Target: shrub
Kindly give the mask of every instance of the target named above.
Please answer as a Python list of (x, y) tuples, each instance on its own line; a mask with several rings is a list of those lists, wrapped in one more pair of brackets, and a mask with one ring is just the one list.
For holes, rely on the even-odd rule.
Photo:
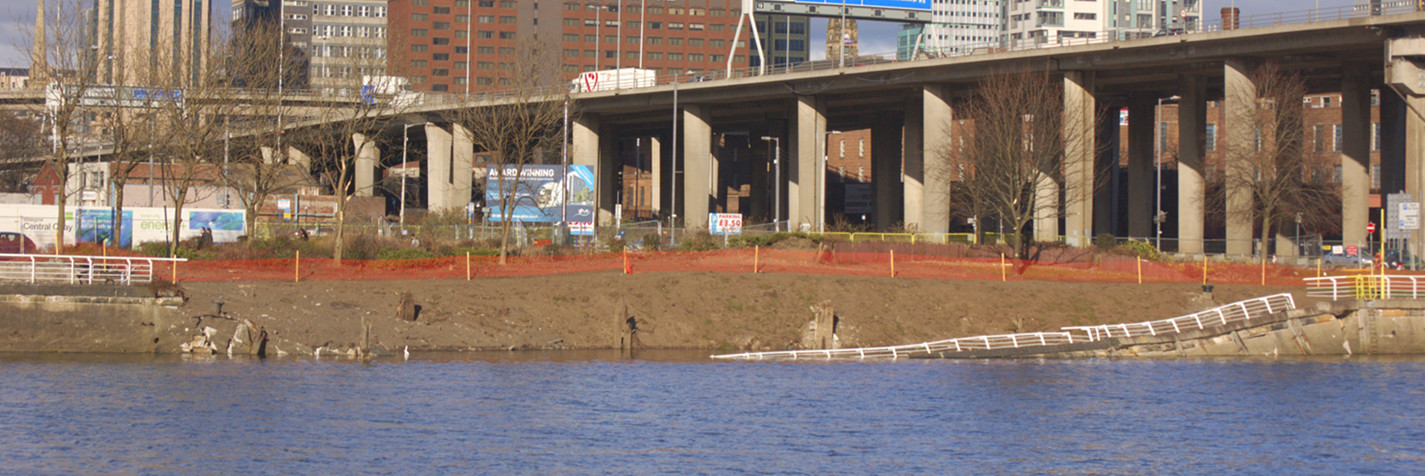
[(721, 248), (720, 239), (715, 239), (708, 231), (698, 231), (685, 234), (680, 241), (677, 251), (707, 251)]
[(605, 243), (610, 252), (618, 253), (624, 251), (625, 247), (625, 241), (623, 238), (615, 237), (611, 237), (607, 239), (606, 238)]
[(433, 258), (437, 256), (433, 253), (417, 248), (398, 248), (394, 249), (379, 249), (376, 253), (375, 258), (383, 260), (403, 260)]
[(652, 251), (659, 251), (662, 247), (662, 238), (660, 234), (656, 232), (647, 232), (641, 238), (641, 243), (642, 249)]
[(1106, 251), (1114, 249), (1117, 245), (1117, 241), (1114, 235), (1107, 233), (1100, 233), (1099, 235), (1095, 236), (1094, 241), (1095, 246), (1102, 250)]
[(1145, 259), (1156, 260), (1159, 255), (1158, 251), (1151, 243), (1143, 241), (1130, 241), (1116, 247), (1116, 252)]

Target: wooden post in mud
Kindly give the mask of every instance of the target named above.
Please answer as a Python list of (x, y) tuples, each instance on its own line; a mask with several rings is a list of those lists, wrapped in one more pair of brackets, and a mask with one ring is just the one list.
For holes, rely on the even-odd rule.
[(467, 251), (465, 254), (466, 273), (467, 281), (471, 280), (471, 262), (470, 253)]
[(1202, 284), (1205, 285), (1207, 284), (1208, 268), (1208, 263), (1206, 254), (1204, 252), (1202, 271)]
[(621, 302), (616, 307), (614, 315), (617, 325), (620, 329), (620, 337), (619, 348), (621, 352), (626, 349), (631, 353), (637, 348), (637, 321), (635, 317), (629, 315), (626, 302)]
[(294, 268), (294, 283), (299, 282), (300, 276), (299, 272), (300, 268), (300, 250), (295, 251)]
[(1000, 267), (1002, 272), (1002, 282), (1007, 280), (1007, 275), (1005, 259), (1005, 254), (1001, 252), (1001, 263)]
[(1142, 284), (1143, 280), (1142, 271), (1142, 258), (1137, 258), (1135, 259), (1137, 266), (1137, 272), (1138, 284)]
[(896, 276), (895, 265), (895, 256), (893, 248), (890, 252), (890, 277), (894, 278)]
[(753, 273), (755, 274), (760, 272), (759, 266), (760, 258), (760, 245), (758, 246), (754, 246), (754, 262)]
[(819, 349), (830, 349), (834, 348), (835, 340), (834, 336), (835, 328), (835, 322), (834, 311), (830, 301), (824, 301), (812, 307), (814, 318), (813, 345)]
[(175, 283), (179, 283), (179, 278), (177, 272), (177, 259), (171, 262), (171, 272), (173, 279), (171, 280)]

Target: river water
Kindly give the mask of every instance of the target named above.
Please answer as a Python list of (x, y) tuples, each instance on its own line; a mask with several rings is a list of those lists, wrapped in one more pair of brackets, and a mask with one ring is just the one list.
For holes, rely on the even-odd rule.
[(0, 467), (5, 474), (60, 473), (316, 473), (330, 470), (360, 473), (811, 473), (816, 474), (923, 473), (1412, 473), (1425, 466), (1425, 360), (1320, 359), (1316, 360), (1014, 360), (853, 363), (711, 363), (702, 352), (645, 352), (636, 360), (601, 352), (416, 355), (409, 361), (203, 360), (170, 356), (109, 356), (0, 355)]

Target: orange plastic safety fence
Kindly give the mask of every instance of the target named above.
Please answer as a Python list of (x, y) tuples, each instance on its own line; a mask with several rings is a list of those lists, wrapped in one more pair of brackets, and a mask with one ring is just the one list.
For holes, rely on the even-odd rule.
[[(1098, 261), (1029, 261), (987, 256), (965, 256), (961, 253), (910, 253), (897, 250), (893, 270), (890, 252), (864, 251), (736, 249), (705, 252), (628, 252), (630, 273), (683, 272), (822, 274), (875, 276), (894, 276), (902, 278), (964, 280), (1037, 280), (1077, 282), (1138, 282), (1198, 282), (1203, 278), (1203, 263), (1162, 263), (1115, 256), (1103, 257)], [(451, 257), (407, 260), (348, 260), (338, 263), (326, 258), (244, 260), (238, 261), (189, 261), (177, 265), (178, 281), (366, 280), (485, 278), (548, 275), (624, 269), (624, 254), (609, 253), (603, 254), (544, 257), (509, 257), (504, 265), (494, 256)], [(1314, 275), (1314, 270), (1272, 265), (1208, 263), (1208, 282), (1212, 284), (1262, 284), (1264, 270), (1266, 285), (1301, 286), (1301, 278)], [(166, 267), (157, 273), (169, 279), (172, 269)]]

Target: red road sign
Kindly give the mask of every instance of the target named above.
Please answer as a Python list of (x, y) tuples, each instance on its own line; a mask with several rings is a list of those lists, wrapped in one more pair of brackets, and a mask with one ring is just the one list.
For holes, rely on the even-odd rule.
[(1367, 230), (1368, 234), (1373, 234), (1376, 230), (1376, 226), (1374, 223), (1368, 222), (1367, 226)]

